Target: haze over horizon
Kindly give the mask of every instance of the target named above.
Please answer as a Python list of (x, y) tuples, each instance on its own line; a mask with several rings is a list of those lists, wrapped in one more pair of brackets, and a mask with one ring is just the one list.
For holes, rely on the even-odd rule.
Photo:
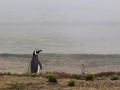
[[(7, 53), (5, 52), (11, 53), (31, 53), (30, 51), (37, 48), (44, 49), (44, 53), (80, 53), (101, 54), (120, 54), (119, 45), (120, 47), (120, 40), (119, 42), (120, 34), (120, 4), (119, 6), (120, 0), (66, 0), (34, 0), (36, 1), (30, 0), (0, 0), (0, 49), (1, 49), (0, 53)], [(34, 38), (38, 37), (38, 41), (37, 39), (31, 39), (33, 43), (37, 45), (36, 46), (25, 43), (27, 40), (24, 41), (24, 36), (28, 37)], [(13, 48), (17, 47), (21, 48), (20, 52), (19, 51), (19, 49)], [(18, 36), (23, 39), (18, 39), (18, 37), (16, 36)], [(40, 40), (41, 39), (45, 40), (44, 42)], [(13, 45), (14, 47), (11, 46), (9, 45)], [(30, 42), (30, 38), (29, 38), (29, 42)], [(6, 48), (6, 44), (8, 45)]]

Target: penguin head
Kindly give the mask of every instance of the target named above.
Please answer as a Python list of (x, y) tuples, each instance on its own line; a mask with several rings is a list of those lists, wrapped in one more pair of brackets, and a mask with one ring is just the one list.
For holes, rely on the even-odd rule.
[(33, 53), (33, 55), (37, 55), (43, 50), (35, 50)]

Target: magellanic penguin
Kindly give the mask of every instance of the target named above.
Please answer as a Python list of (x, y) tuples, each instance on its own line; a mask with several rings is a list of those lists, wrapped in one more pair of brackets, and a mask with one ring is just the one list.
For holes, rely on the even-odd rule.
[(31, 73), (39, 73), (40, 68), (42, 71), (42, 65), (40, 61), (39, 62), (38, 54), (43, 50), (36, 50), (33, 52), (33, 56), (32, 59), (28, 68), (28, 70), (30, 66)]

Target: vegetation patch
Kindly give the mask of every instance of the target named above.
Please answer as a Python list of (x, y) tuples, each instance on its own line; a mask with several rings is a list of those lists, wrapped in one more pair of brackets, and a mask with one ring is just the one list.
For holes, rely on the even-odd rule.
[(31, 73), (30, 76), (33, 77), (37, 77), (38, 76), (37, 73)]
[(28, 70), (24, 72), (21, 74), (24, 76), (30, 76), (31, 72)]
[[(104, 75), (104, 79), (104, 80), (100, 78), (103, 78), (103, 77), (95, 77), (94, 78), (94, 81), (91, 81), (92, 80), (93, 80), (92, 78), (91, 80), (91, 74), (88, 75), (89, 78), (88, 79), (87, 82), (85, 78), (81, 80), (81, 79), (78, 78), (79, 75), (77, 74), (72, 74), (60, 72), (55, 72), (58, 73), (54, 75), (55, 71), (54, 73), (50, 73), (44, 74), (46, 73), (41, 74), (37, 74), (40, 76), (45, 75), (45, 77), (38, 77), (32, 78), (35, 76), (31, 77), (30, 75), (28, 76), (23, 75), (15, 74), (15, 77), (14, 75), (10, 75), (5, 73), (0, 73), (3, 75), (1, 76), (0, 77), (0, 90), (41, 90), (39, 89), (46, 90), (74, 90), (78, 89), (76, 90), (92, 90), (93, 88), (98, 90), (120, 90), (120, 82), (119, 78), (118, 80), (113, 82), (112, 80), (113, 80), (120, 75), (115, 74), (117, 75), (113, 76), (115, 75), (109, 77), (105, 77)], [(61, 77), (59, 76), (63, 74), (67, 77), (66, 78), (62, 78), (62, 75)], [(111, 77), (114, 77), (114, 79), (110, 80), (107, 79), (111, 79)], [(76, 77), (79, 79), (73, 79), (73, 77), (76, 78)], [(96, 74), (92, 74), (93, 76), (97, 75)], [(54, 83), (49, 83), (49, 82), (53, 82)], [(69, 77), (66, 76), (71, 76)], [(57, 78), (59, 77), (60, 77), (61, 78)], [(13, 74), (12, 72), (11, 74)], [(90, 80), (89, 82), (88, 80)], [(19, 76), (16, 76), (17, 75)]]
[(95, 74), (95, 77), (109, 77), (116, 74), (116, 75), (120, 75), (120, 72), (102, 72)]
[(87, 74), (86, 73), (85, 78), (86, 81), (93, 80), (94, 80), (94, 74)]
[(72, 87), (75, 86), (75, 80), (74, 79), (70, 79), (68, 82), (68, 86)]
[(21, 76), (23, 74), (16, 72), (12, 73), (13, 76)]
[(110, 79), (113, 80), (119, 80), (119, 75), (112, 75)]
[(59, 77), (55, 74), (46, 74), (46, 79), (47, 77), (49, 82), (53, 82), (57, 83), (57, 77)]
[(27, 87), (26, 84), (22, 83), (14, 83), (13, 85), (12, 83), (10, 89), (21, 90), (25, 89)]
[(64, 72), (46, 72), (46, 74), (49, 74), (50, 73), (58, 75), (59, 78), (64, 78), (77, 79), (84, 80), (84, 76), (83, 76), (79, 74), (72, 74)]
[(12, 73), (11, 72), (7, 72), (4, 74), (8, 75), (12, 75)]

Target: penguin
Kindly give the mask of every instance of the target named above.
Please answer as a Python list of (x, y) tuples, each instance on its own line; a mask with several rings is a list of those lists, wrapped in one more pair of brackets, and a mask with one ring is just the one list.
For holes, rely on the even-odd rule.
[(82, 65), (81, 74), (84, 75), (89, 73), (85, 70), (85, 66), (82, 62), (81, 65)]
[(39, 62), (38, 54), (43, 50), (36, 50), (33, 52), (33, 56), (28, 68), (28, 71), (30, 66), (30, 69), (31, 73), (39, 73), (40, 68), (42, 71), (42, 65), (40, 61)]

